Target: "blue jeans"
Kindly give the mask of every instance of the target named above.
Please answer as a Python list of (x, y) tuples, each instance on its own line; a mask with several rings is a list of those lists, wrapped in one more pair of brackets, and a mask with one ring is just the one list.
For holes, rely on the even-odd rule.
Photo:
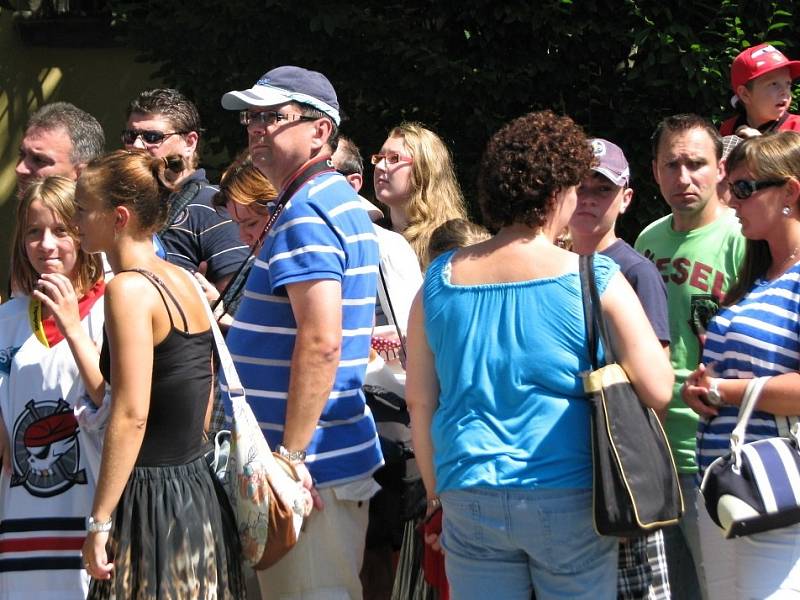
[(444, 513), (442, 544), (445, 550), (446, 570), (453, 600), (485, 599), (530, 600), (532, 588), (538, 600), (562, 599), (613, 600), (617, 593), (617, 538), (597, 536), (592, 523), (592, 494), (590, 490), (562, 489), (536, 489), (530, 490), (475, 488), (442, 492), (441, 497)]

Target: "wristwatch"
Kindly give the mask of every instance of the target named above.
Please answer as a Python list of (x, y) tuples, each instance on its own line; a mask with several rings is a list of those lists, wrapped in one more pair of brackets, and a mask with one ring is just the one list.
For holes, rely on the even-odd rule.
[(706, 401), (708, 405), (716, 407), (720, 407), (726, 405), (722, 398), (719, 389), (719, 378), (711, 378), (709, 387), (708, 391), (706, 395)]
[(303, 463), (306, 459), (307, 453), (305, 450), (290, 451), (282, 445), (279, 445), (277, 448), (279, 455), (288, 460), (290, 463), (295, 464)]
[(95, 520), (91, 515), (87, 519), (87, 531), (90, 533), (98, 533), (109, 532), (112, 527), (112, 519), (110, 518), (106, 521), (99, 522)]

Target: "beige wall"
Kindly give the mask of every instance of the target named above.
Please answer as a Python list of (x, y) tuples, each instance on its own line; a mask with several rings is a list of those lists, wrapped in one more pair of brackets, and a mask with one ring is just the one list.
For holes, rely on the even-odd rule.
[(105, 131), (107, 150), (119, 147), (119, 133), (123, 126), (123, 115), (128, 102), (140, 91), (159, 83), (151, 79), (153, 66), (134, 62), (135, 52), (124, 48), (54, 48), (22, 45), (13, 24), (11, 11), (0, 8), (0, 294), (5, 297), (9, 261), (8, 254), (13, 216), (15, 179), (14, 170), (24, 126), (30, 114), (44, 103), (55, 101), (68, 101), (92, 114), (99, 120)]

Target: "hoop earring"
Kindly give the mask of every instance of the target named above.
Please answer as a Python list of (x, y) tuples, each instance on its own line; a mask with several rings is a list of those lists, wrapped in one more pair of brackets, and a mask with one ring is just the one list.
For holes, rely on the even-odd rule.
[(788, 206), (784, 206), (781, 211), (783, 215), (788, 217), (791, 213), (791, 208)]

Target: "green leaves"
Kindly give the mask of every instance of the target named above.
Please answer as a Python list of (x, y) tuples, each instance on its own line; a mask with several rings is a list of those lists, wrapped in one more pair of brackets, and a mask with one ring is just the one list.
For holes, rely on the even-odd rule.
[(550, 108), (568, 113), (592, 135), (610, 138), (621, 145), (632, 164), (637, 200), (622, 227), (630, 239), (642, 225), (666, 211), (650, 175), (649, 137), (658, 119), (675, 112), (698, 112), (718, 122), (730, 113), (728, 81), (731, 60), (742, 48), (769, 39), (791, 57), (800, 57), (795, 35), (799, 25), (791, 0), (580, 0), (504, 0), (363, 0), (357, 3), (336, 0), (302, 3), (286, 0), (175, 0), (110, 0), (117, 19), (128, 22), (129, 44), (140, 49), (143, 58), (158, 65), (163, 81), (182, 90), (197, 101), (213, 150), (224, 150), (231, 156), (246, 145), (246, 137), (234, 114), (221, 110), (219, 97), (228, 90), (250, 87), (264, 71), (281, 64), (296, 64), (324, 72), (334, 84), (347, 119), (342, 128), (368, 154), (380, 147), (389, 129), (404, 119), (420, 120), (437, 131), (451, 144), (462, 183), (470, 199), (477, 167), (486, 140), (500, 125), (527, 111)]

